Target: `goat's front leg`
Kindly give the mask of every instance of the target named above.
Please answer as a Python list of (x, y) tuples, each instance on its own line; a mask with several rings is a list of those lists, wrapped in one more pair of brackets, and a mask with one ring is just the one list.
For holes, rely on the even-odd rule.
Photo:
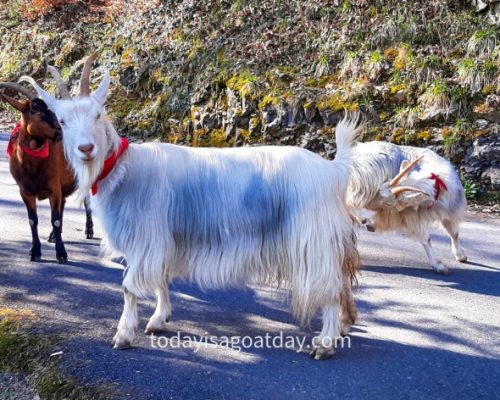
[(85, 234), (87, 239), (92, 239), (94, 236), (93, 226), (92, 213), (90, 206), (90, 202), (89, 195), (87, 195), (84, 199), (84, 203), (86, 215), (86, 223)]
[(62, 238), (61, 231), (62, 233), (62, 212), (64, 200), (59, 190), (59, 193), (53, 194), (49, 199), (51, 207), (51, 221), (53, 229), (53, 236), (55, 243), (56, 254), (56, 258), (58, 263), (63, 263), (67, 262), (68, 258)]
[(42, 256), (41, 249), (41, 245), (40, 240), (38, 234), (38, 219), (36, 207), (36, 197), (34, 196), (25, 194), (21, 192), (21, 196), (26, 206), (31, 230), (32, 238), (32, 246), (30, 250), (31, 261), (40, 261)]
[(446, 266), (438, 259), (434, 250), (432, 247), (429, 235), (426, 240), (421, 240), (420, 242), (424, 248), (428, 258), (429, 262), (434, 270), (436, 272), (440, 274), (446, 275), (450, 272), (447, 266)]
[(157, 300), (157, 305), (154, 313), (150, 319), (145, 330), (145, 333), (148, 334), (159, 332), (167, 330), (167, 324), (171, 317), (171, 303), (170, 303), (168, 286), (166, 285), (157, 289), (155, 292)]
[(313, 338), (313, 344), (312, 342), (313, 349), (310, 355), (316, 360), (329, 359), (335, 352), (335, 347), (337, 338), (340, 338), (341, 329), (340, 318), (340, 305), (338, 301), (333, 305), (323, 307), (322, 312), (323, 326), (320, 335)]
[[(60, 232), (61, 230), (61, 237), (62, 235), (62, 231), (63, 217), (66, 200), (63, 198), (61, 202), (61, 213), (60, 217), (61, 225)], [(50, 243), (55, 243), (54, 232), (53, 228), (49, 236), (48, 241)]]
[(134, 294), (130, 292), (124, 286), (124, 308), (120, 320), (118, 324), (117, 331), (113, 339), (112, 344), (115, 349), (124, 349), (130, 347), (135, 334), (135, 330), (138, 324), (137, 303), (137, 298)]

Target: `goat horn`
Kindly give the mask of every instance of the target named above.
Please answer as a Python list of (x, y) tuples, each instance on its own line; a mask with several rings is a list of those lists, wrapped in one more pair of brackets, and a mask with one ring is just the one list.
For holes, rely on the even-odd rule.
[(391, 189), (391, 193), (398, 197), (401, 193), (409, 191), (423, 194), (427, 196), (429, 196), (428, 193), (425, 192), (417, 188), (416, 188), (409, 186), (400, 186)]
[(59, 93), (62, 99), (71, 99), (71, 97), (68, 89), (58, 70), (53, 66), (48, 65), (47, 69), (48, 71), (52, 76), (55, 80), (59, 91)]
[(90, 96), (90, 81), (89, 79), (92, 67), (92, 65), (97, 58), (99, 53), (95, 52), (88, 56), (85, 62), (81, 77), (80, 88), (80, 94), (82, 97), (86, 97)]
[(28, 76), (22, 76), (19, 81), (19, 82), (23, 82), (24, 81), (30, 83), (36, 91), (39, 97), (45, 101), (49, 107), (52, 105), (54, 105), (57, 100), (56, 99), (52, 94), (44, 90), (32, 77)]
[(393, 187), (397, 185), (401, 179), (411, 171), (423, 157), (424, 156), (420, 156), (403, 169), (397, 176), (392, 179), (390, 183), (390, 187)]
[(33, 100), (36, 99), (36, 95), (32, 91), (25, 87), (17, 83), (9, 82), (0, 82), (0, 88), (4, 88), (14, 90), (25, 95), (29, 100)]

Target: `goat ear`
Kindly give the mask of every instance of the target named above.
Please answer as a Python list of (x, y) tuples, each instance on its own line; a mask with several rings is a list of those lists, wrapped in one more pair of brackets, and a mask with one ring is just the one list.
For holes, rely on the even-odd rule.
[(403, 160), (400, 166), (400, 171), (404, 170), (410, 163), (410, 161), (408, 160)]
[(37, 99), (39, 98), (32, 100), (30, 106), (30, 111), (34, 113), (38, 113), (45, 112), (49, 109), (48, 108), (45, 102), (41, 99)]
[(108, 95), (110, 80), (110, 76), (109, 71), (107, 71), (104, 78), (100, 84), (98, 88), (94, 93), (93, 96), (98, 103), (102, 106), (104, 106), (106, 99)]
[(12, 107), (21, 112), (26, 112), (29, 108), (29, 102), (24, 102), (18, 101), (8, 96), (1, 93), (0, 94), (0, 98), (11, 105)]

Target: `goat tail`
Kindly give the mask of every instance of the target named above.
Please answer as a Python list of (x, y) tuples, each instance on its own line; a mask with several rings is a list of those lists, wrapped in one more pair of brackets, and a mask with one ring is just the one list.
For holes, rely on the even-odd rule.
[(342, 161), (352, 163), (352, 147), (358, 135), (360, 128), (358, 124), (360, 117), (360, 112), (346, 112), (343, 119), (337, 124), (336, 131), (336, 142), (337, 150), (335, 158), (335, 161)]

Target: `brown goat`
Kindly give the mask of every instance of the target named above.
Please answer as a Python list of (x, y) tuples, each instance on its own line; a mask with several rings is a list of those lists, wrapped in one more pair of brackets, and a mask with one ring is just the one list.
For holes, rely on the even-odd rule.
[[(38, 233), (38, 218), (36, 208), (36, 200), (42, 200), (48, 198), (50, 202), (52, 230), (49, 240), (55, 242), (56, 256), (58, 263), (65, 263), (68, 258), (61, 235), (62, 231), (62, 220), (66, 198), (73, 193), (76, 187), (75, 177), (66, 160), (61, 140), (62, 136), (60, 126), (55, 115), (47, 106), (44, 101), (38, 98), (27, 89), (18, 84), (12, 83), (0, 83), (0, 88), (12, 89), (24, 94), (30, 100), (26, 101), (19, 101), (0, 92), (0, 98), (22, 113), (21, 121), (17, 129), (18, 133), (9, 141), (10, 153), (9, 165), (11, 173), (19, 187), (21, 196), (26, 206), (32, 235), (31, 261), (39, 261), (41, 257), (41, 245)], [(86, 227), (85, 234), (88, 239), (93, 238), (93, 224), (88, 201), (85, 201), (86, 217)]]

